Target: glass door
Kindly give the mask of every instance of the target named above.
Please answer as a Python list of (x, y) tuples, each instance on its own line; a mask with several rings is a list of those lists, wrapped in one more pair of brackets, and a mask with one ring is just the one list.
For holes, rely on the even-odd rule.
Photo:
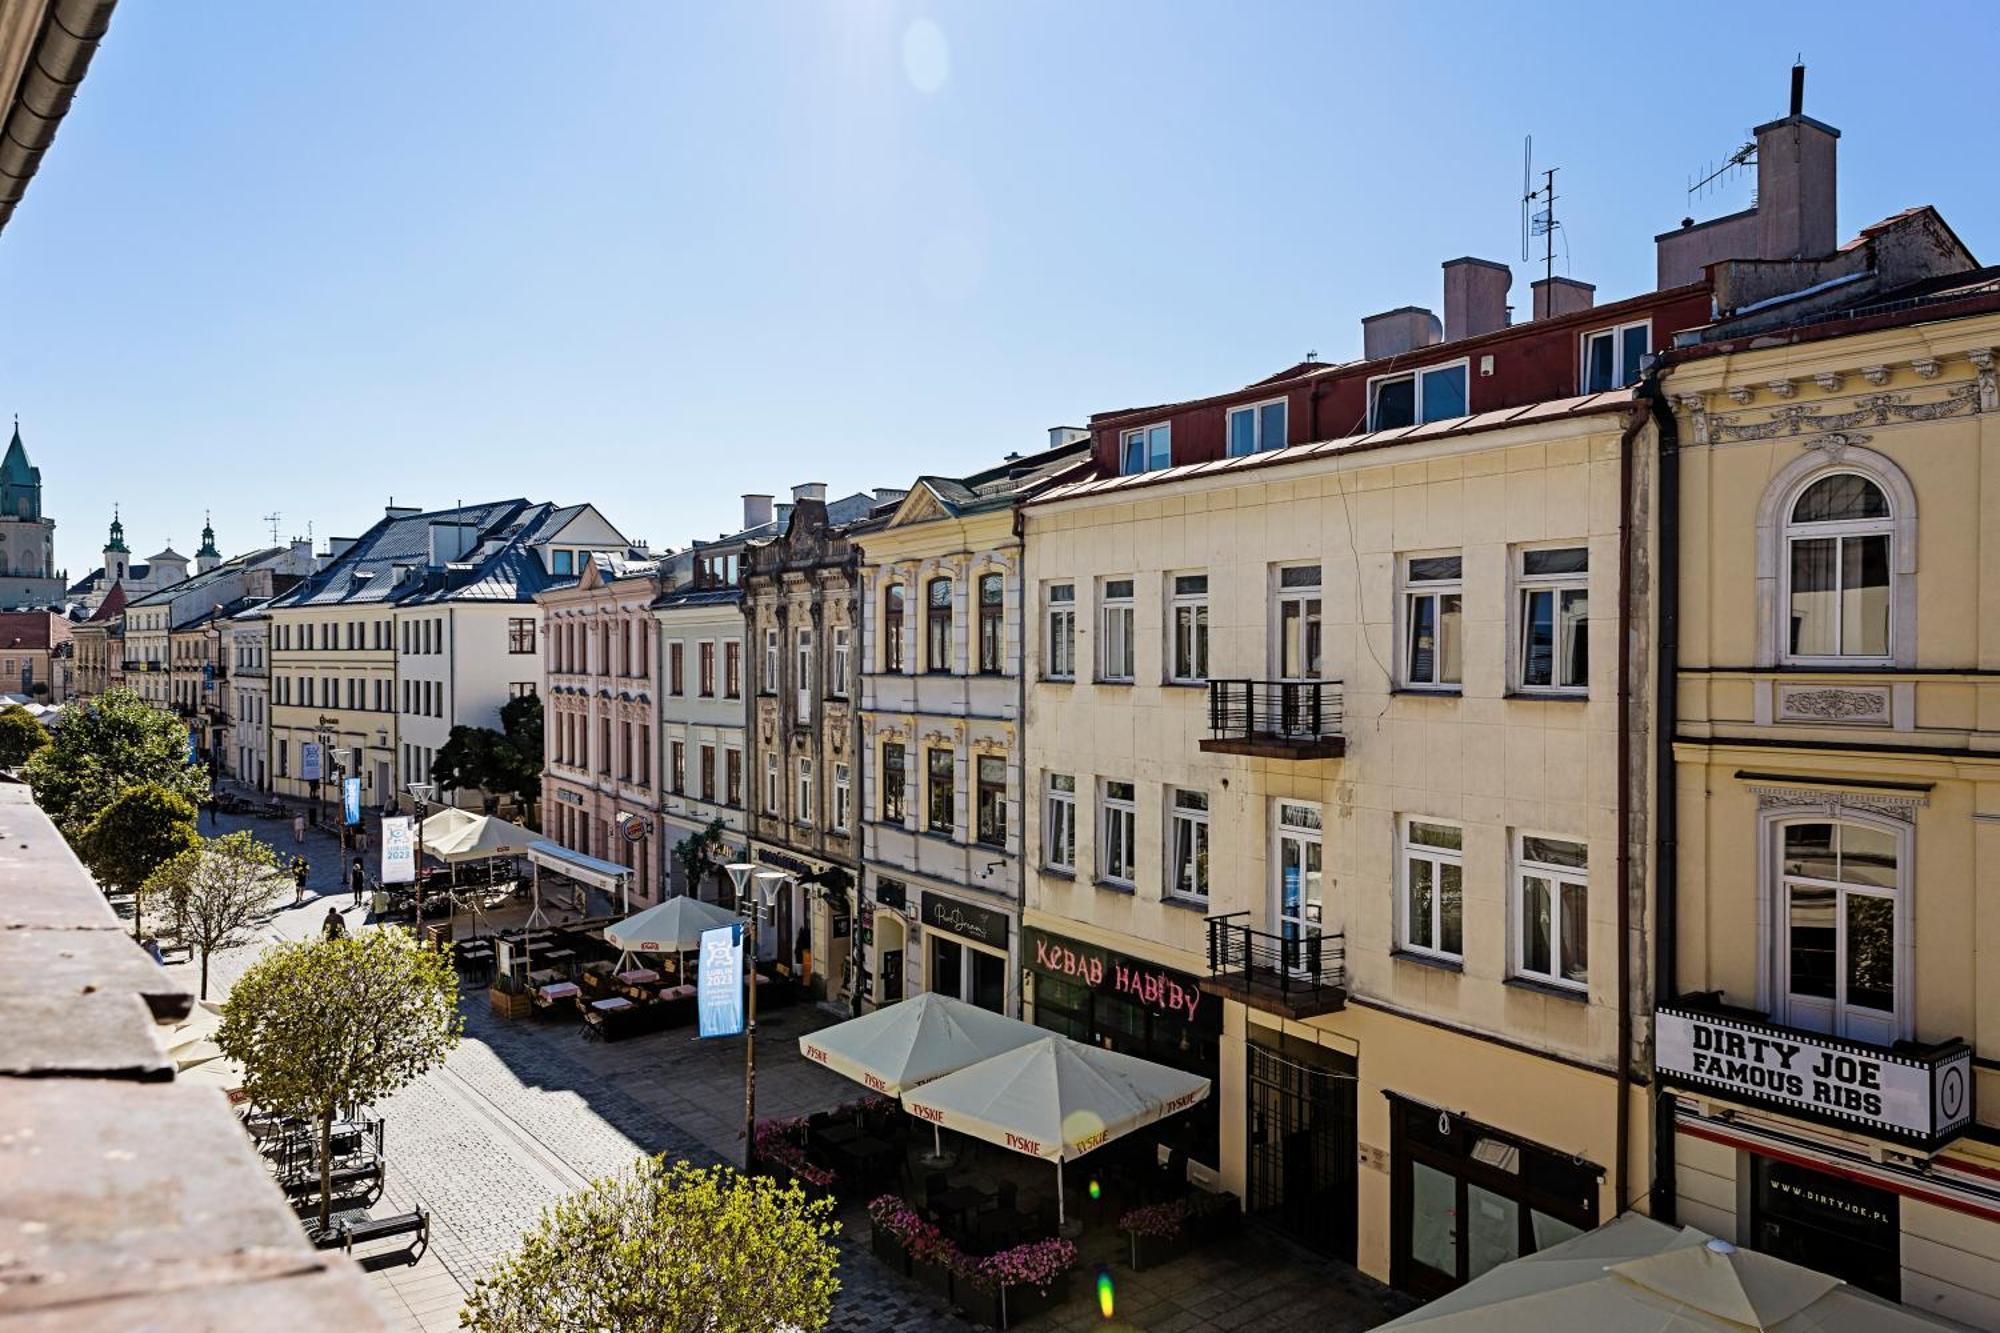
[(1275, 856), (1274, 915), (1283, 944), (1284, 964), (1289, 970), (1308, 977), (1317, 973), (1320, 966), (1320, 937), (1323, 929), (1322, 816), (1320, 806), (1282, 801), (1278, 806)]
[(1850, 822), (1816, 821), (1787, 824), (1780, 830), (1782, 1023), (1880, 1044), (1891, 1044), (1902, 1035), (1898, 1018), (1898, 907), (1899, 861), (1896, 835), (1888, 830)]
[(1322, 626), (1321, 571), (1318, 565), (1279, 567), (1272, 620), (1275, 631), (1273, 671), (1279, 686), (1268, 706), (1262, 729), (1279, 736), (1316, 736), (1321, 730), (1320, 692), (1316, 684), (1322, 679)]

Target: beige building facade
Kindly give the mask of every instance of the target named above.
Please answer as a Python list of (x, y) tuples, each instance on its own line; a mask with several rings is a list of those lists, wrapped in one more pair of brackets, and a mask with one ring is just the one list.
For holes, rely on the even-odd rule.
[(1624, 391), (1242, 457), (1054, 488), (1024, 508), (1028, 662), (1024, 941), (1028, 1016), (1045, 1026), (1211, 1076), (1215, 1090), (1187, 1132), (1191, 1168), (1306, 1244), (1414, 1291), (1444, 1290), (1498, 1260), (1608, 1219), (1644, 1189), (1644, 1090), (1620, 1075), (1621, 1008), (1637, 995), (1621, 956), (1627, 825), (1621, 803), (1621, 696), (1640, 688), (1620, 667), (1622, 580), (1627, 495), (1646, 494), (1645, 415)]
[(2000, 976), (1988, 959), (2000, 894), (2000, 574), (1991, 553), (2000, 536), (2000, 313), (1990, 296), (1983, 314), (1912, 307), (1894, 319), (1811, 326), (1773, 348), (1730, 343), (1685, 352), (1666, 376), (1679, 441), (1681, 598), (1675, 759), (1677, 927), (1657, 1025), (1671, 1185), (1679, 1221), (1824, 1269), (1886, 1297), (1980, 1328), (2000, 1325)]

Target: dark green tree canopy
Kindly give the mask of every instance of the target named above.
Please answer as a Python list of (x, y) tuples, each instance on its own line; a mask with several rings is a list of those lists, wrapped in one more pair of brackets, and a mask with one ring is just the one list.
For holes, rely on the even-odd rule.
[(543, 715), (541, 699), (533, 693), (510, 700), (501, 710), (502, 730), (454, 725), (434, 759), (429, 779), (446, 790), (479, 790), (510, 795), (523, 804), (532, 806), (539, 796), (543, 753)]
[(116, 689), (90, 702), (70, 706), (52, 740), (29, 761), (25, 773), (38, 804), (73, 841), (123, 789), (154, 784), (194, 802), (208, 794), (207, 771), (191, 757), (186, 725), (172, 715), (149, 704), (130, 690)]
[(38, 751), (51, 743), (48, 731), (26, 710), (18, 706), (11, 706), (0, 711), (0, 768), (14, 769), (23, 765)]
[(166, 787), (151, 783), (125, 789), (115, 795), (73, 839), (76, 849), (102, 887), (137, 891), (162, 864), (201, 842), (197, 830), (198, 809), (186, 796)]

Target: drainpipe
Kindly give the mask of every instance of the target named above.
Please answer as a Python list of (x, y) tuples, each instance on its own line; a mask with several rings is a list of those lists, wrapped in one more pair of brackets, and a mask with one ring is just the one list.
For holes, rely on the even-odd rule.
[[(1655, 570), (1658, 609), (1655, 661), (1654, 778), (1654, 839), (1653, 995), (1671, 1000), (1679, 995), (1677, 972), (1678, 889), (1676, 848), (1678, 817), (1674, 743), (1677, 725), (1680, 503), (1678, 423), (1660, 381), (1660, 365), (1644, 378), (1639, 393), (1649, 405), (1659, 438), (1658, 551)], [(1654, 1112), (1652, 1177), (1649, 1210), (1653, 1218), (1669, 1226), (1676, 1223), (1675, 1150), (1673, 1101), (1654, 1080), (1652, 1090)]]
[(1016, 1012), (1013, 1016), (1025, 1019), (1026, 955), (1022, 934), (1025, 912), (1026, 848), (1020, 844), (1025, 831), (1026, 813), (1031, 796), (1029, 786), (1030, 771), (1026, 746), (1026, 702), (1030, 665), (1027, 654), (1026, 633), (1030, 587), (1028, 576), (1024, 500), (1016, 499), (1012, 516), (1012, 530), (1019, 555), (1017, 560), (1019, 593), (1015, 600), (1019, 630), (1017, 634), (1017, 728), (1022, 817), (1016, 821), (1015, 837), (1016, 841), (1014, 895), (1016, 911), (1015, 946), (1019, 953), (1019, 961), (1014, 970), (1018, 983)]
[(1617, 986), (1615, 1145), (1612, 1173), (1614, 1216), (1626, 1212), (1628, 1195), (1633, 1008), (1631, 985), (1631, 827), (1631, 668), (1634, 544), (1638, 537), (1637, 473), (1631, 458), (1639, 433), (1649, 418), (1637, 405), (1620, 438), (1619, 473), (1621, 512), (1619, 543), (1619, 651), (1617, 655), (1617, 824), (1619, 834), (1616, 876)]

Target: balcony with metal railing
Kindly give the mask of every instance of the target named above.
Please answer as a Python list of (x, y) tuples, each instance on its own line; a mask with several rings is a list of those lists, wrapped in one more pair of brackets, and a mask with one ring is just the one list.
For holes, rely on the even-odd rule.
[(1264, 681), (1241, 679), (1210, 679), (1208, 713), (1210, 735), (1199, 743), (1203, 752), (1285, 759), (1309, 760), (1344, 757), (1342, 682), (1336, 680)]
[(1310, 927), (1288, 927), (1282, 934), (1253, 929), (1247, 911), (1207, 919), (1209, 976), (1202, 983), (1203, 990), (1267, 1012), (1301, 1020), (1343, 1009), (1347, 996), (1344, 960), (1344, 935), (1320, 932)]

